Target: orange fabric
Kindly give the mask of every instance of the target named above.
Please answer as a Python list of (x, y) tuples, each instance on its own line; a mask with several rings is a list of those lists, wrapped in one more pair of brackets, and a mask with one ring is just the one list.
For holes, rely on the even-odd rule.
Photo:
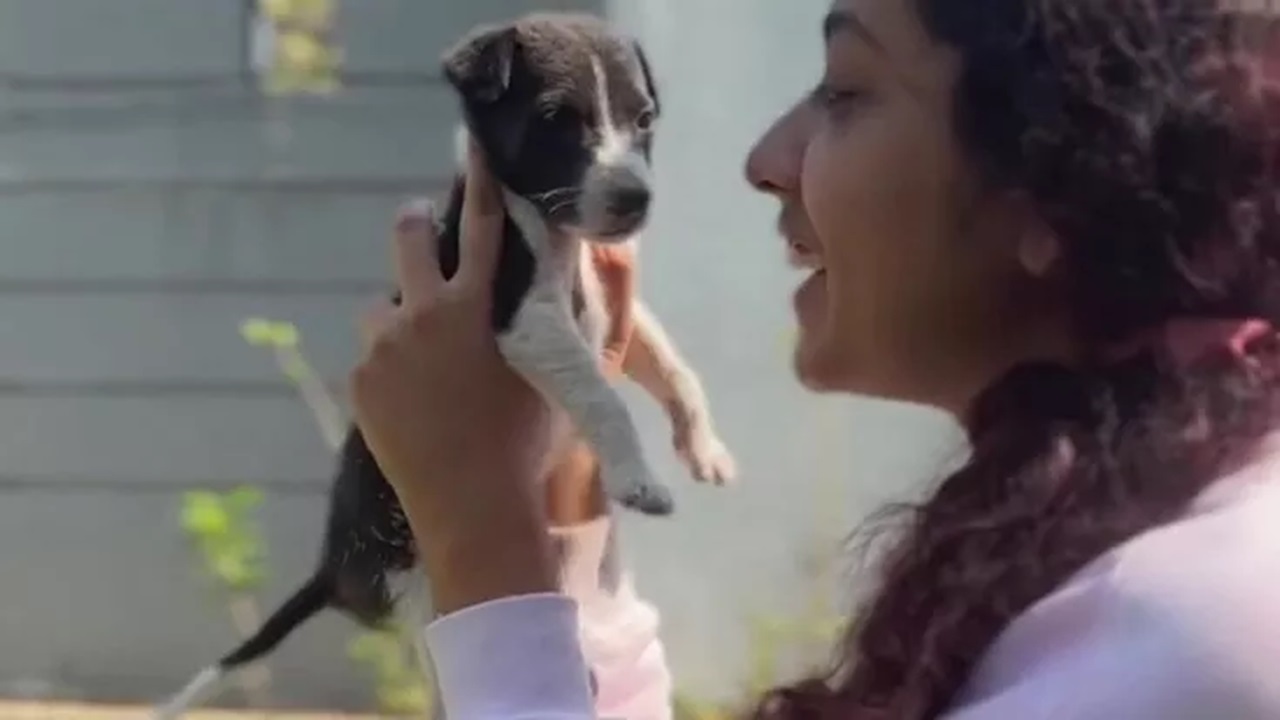
[(602, 353), (602, 367), (606, 376), (612, 380), (621, 376), (622, 368), (634, 329), (632, 302), (636, 287), (635, 254), (632, 245), (607, 245), (591, 244), (588, 250), (601, 283), (609, 321)]

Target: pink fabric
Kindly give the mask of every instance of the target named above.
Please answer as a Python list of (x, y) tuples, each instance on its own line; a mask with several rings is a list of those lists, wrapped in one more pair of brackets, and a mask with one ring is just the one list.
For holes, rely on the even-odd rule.
[(1257, 318), (1229, 319), (1177, 318), (1167, 322), (1150, 332), (1140, 334), (1132, 339), (1111, 349), (1107, 354), (1111, 358), (1123, 357), (1143, 348), (1156, 345), (1163, 346), (1178, 366), (1186, 367), (1215, 351), (1226, 350), (1238, 359), (1243, 360), (1247, 353), (1247, 345), (1276, 331), (1268, 321)]
[(593, 522), (571, 527), (553, 528), (552, 533), (561, 555), (562, 591), (577, 601), (578, 633), (583, 652), (596, 684), (595, 709), (600, 716), (630, 720), (670, 720), (672, 684), (662, 644), (658, 636), (659, 618), (655, 609), (637, 596), (629, 576), (622, 570), (612, 519), (606, 516)]
[[(1273, 449), (1263, 461), (1221, 480), (1202, 495), (1185, 517), (1142, 534), (1106, 553), (1014, 621), (996, 641), (945, 720), (1270, 720), (1280, 719), (1280, 453)], [(628, 590), (604, 592), (614, 600), (604, 601), (590, 588), (610, 584), (589, 570), (599, 566), (585, 550), (598, 547), (585, 529), (577, 535), (581, 563), (566, 563), (566, 588), (580, 600), (561, 595), (507, 598), (438, 619), (426, 631), (448, 720), (587, 720), (596, 716), (632, 719), (666, 717), (671, 687), (655, 633), (657, 616)], [(586, 681), (588, 660), (599, 676), (601, 692), (594, 706)]]

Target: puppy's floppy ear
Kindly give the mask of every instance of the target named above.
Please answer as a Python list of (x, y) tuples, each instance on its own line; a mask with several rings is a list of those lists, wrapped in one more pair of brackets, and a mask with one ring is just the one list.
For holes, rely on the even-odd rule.
[(660, 103), (659, 96), (655, 80), (646, 54), (641, 43), (637, 40), (633, 40), (632, 44), (644, 79), (646, 91), (652, 100), (654, 115), (660, 115)]
[(508, 88), (518, 41), (516, 28), (509, 25), (498, 26), (488, 25), (479, 27), (467, 35), (445, 54), (442, 61), (444, 78), (468, 101), (486, 103), (498, 100)]

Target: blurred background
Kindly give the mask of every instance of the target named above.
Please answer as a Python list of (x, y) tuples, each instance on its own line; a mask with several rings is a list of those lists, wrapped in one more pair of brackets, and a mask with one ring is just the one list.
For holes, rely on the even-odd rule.
[[(722, 435), (738, 457), (743, 482), (728, 491), (695, 486), (674, 459), (665, 418), (646, 396), (627, 390), (655, 462), (677, 489), (681, 514), (666, 522), (625, 517), (623, 543), (641, 592), (661, 608), (669, 656), (683, 693), (707, 701), (737, 697), (749, 683), (783, 671), (829, 633), (830, 591), (857, 581), (821, 574), (856, 521), (886, 501), (909, 498), (955, 452), (955, 432), (941, 417), (916, 408), (807, 396), (790, 377), (790, 292), (796, 279), (773, 232), (775, 207), (741, 180), (742, 160), (753, 139), (818, 77), (823, 0), (109, 0), (3, 0), (0, 4), (0, 700), (144, 704), (162, 698), (231, 647), (313, 570), (333, 460), (301, 391), (327, 387), (343, 408), (343, 381), (356, 352), (354, 318), (387, 284), (386, 234), (395, 206), (408, 195), (438, 192), (451, 171), (455, 101), (437, 77), (442, 49), (473, 25), (538, 9), (578, 9), (609, 16), (642, 38), (658, 77), (665, 110), (657, 141), (657, 217), (643, 241), (643, 293), (705, 382)], [(413, 705), (412, 661), (397, 644), (330, 613), (305, 626), (269, 659), (267, 685), (223, 691), (215, 706), (397, 713)], [(69, 717), (67, 706), (35, 704), (21, 717)], [(19, 712), (0, 702), (0, 720)]]

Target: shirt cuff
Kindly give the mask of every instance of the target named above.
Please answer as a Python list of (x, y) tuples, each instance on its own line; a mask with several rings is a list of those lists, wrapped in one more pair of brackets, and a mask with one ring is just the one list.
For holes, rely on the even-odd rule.
[(594, 710), (589, 674), (578, 639), (577, 605), (571, 598), (555, 593), (540, 593), (498, 599), (467, 608), (432, 621), (425, 629), (425, 640), (433, 663), (445, 717), (455, 720), (518, 718), (593, 718)]

